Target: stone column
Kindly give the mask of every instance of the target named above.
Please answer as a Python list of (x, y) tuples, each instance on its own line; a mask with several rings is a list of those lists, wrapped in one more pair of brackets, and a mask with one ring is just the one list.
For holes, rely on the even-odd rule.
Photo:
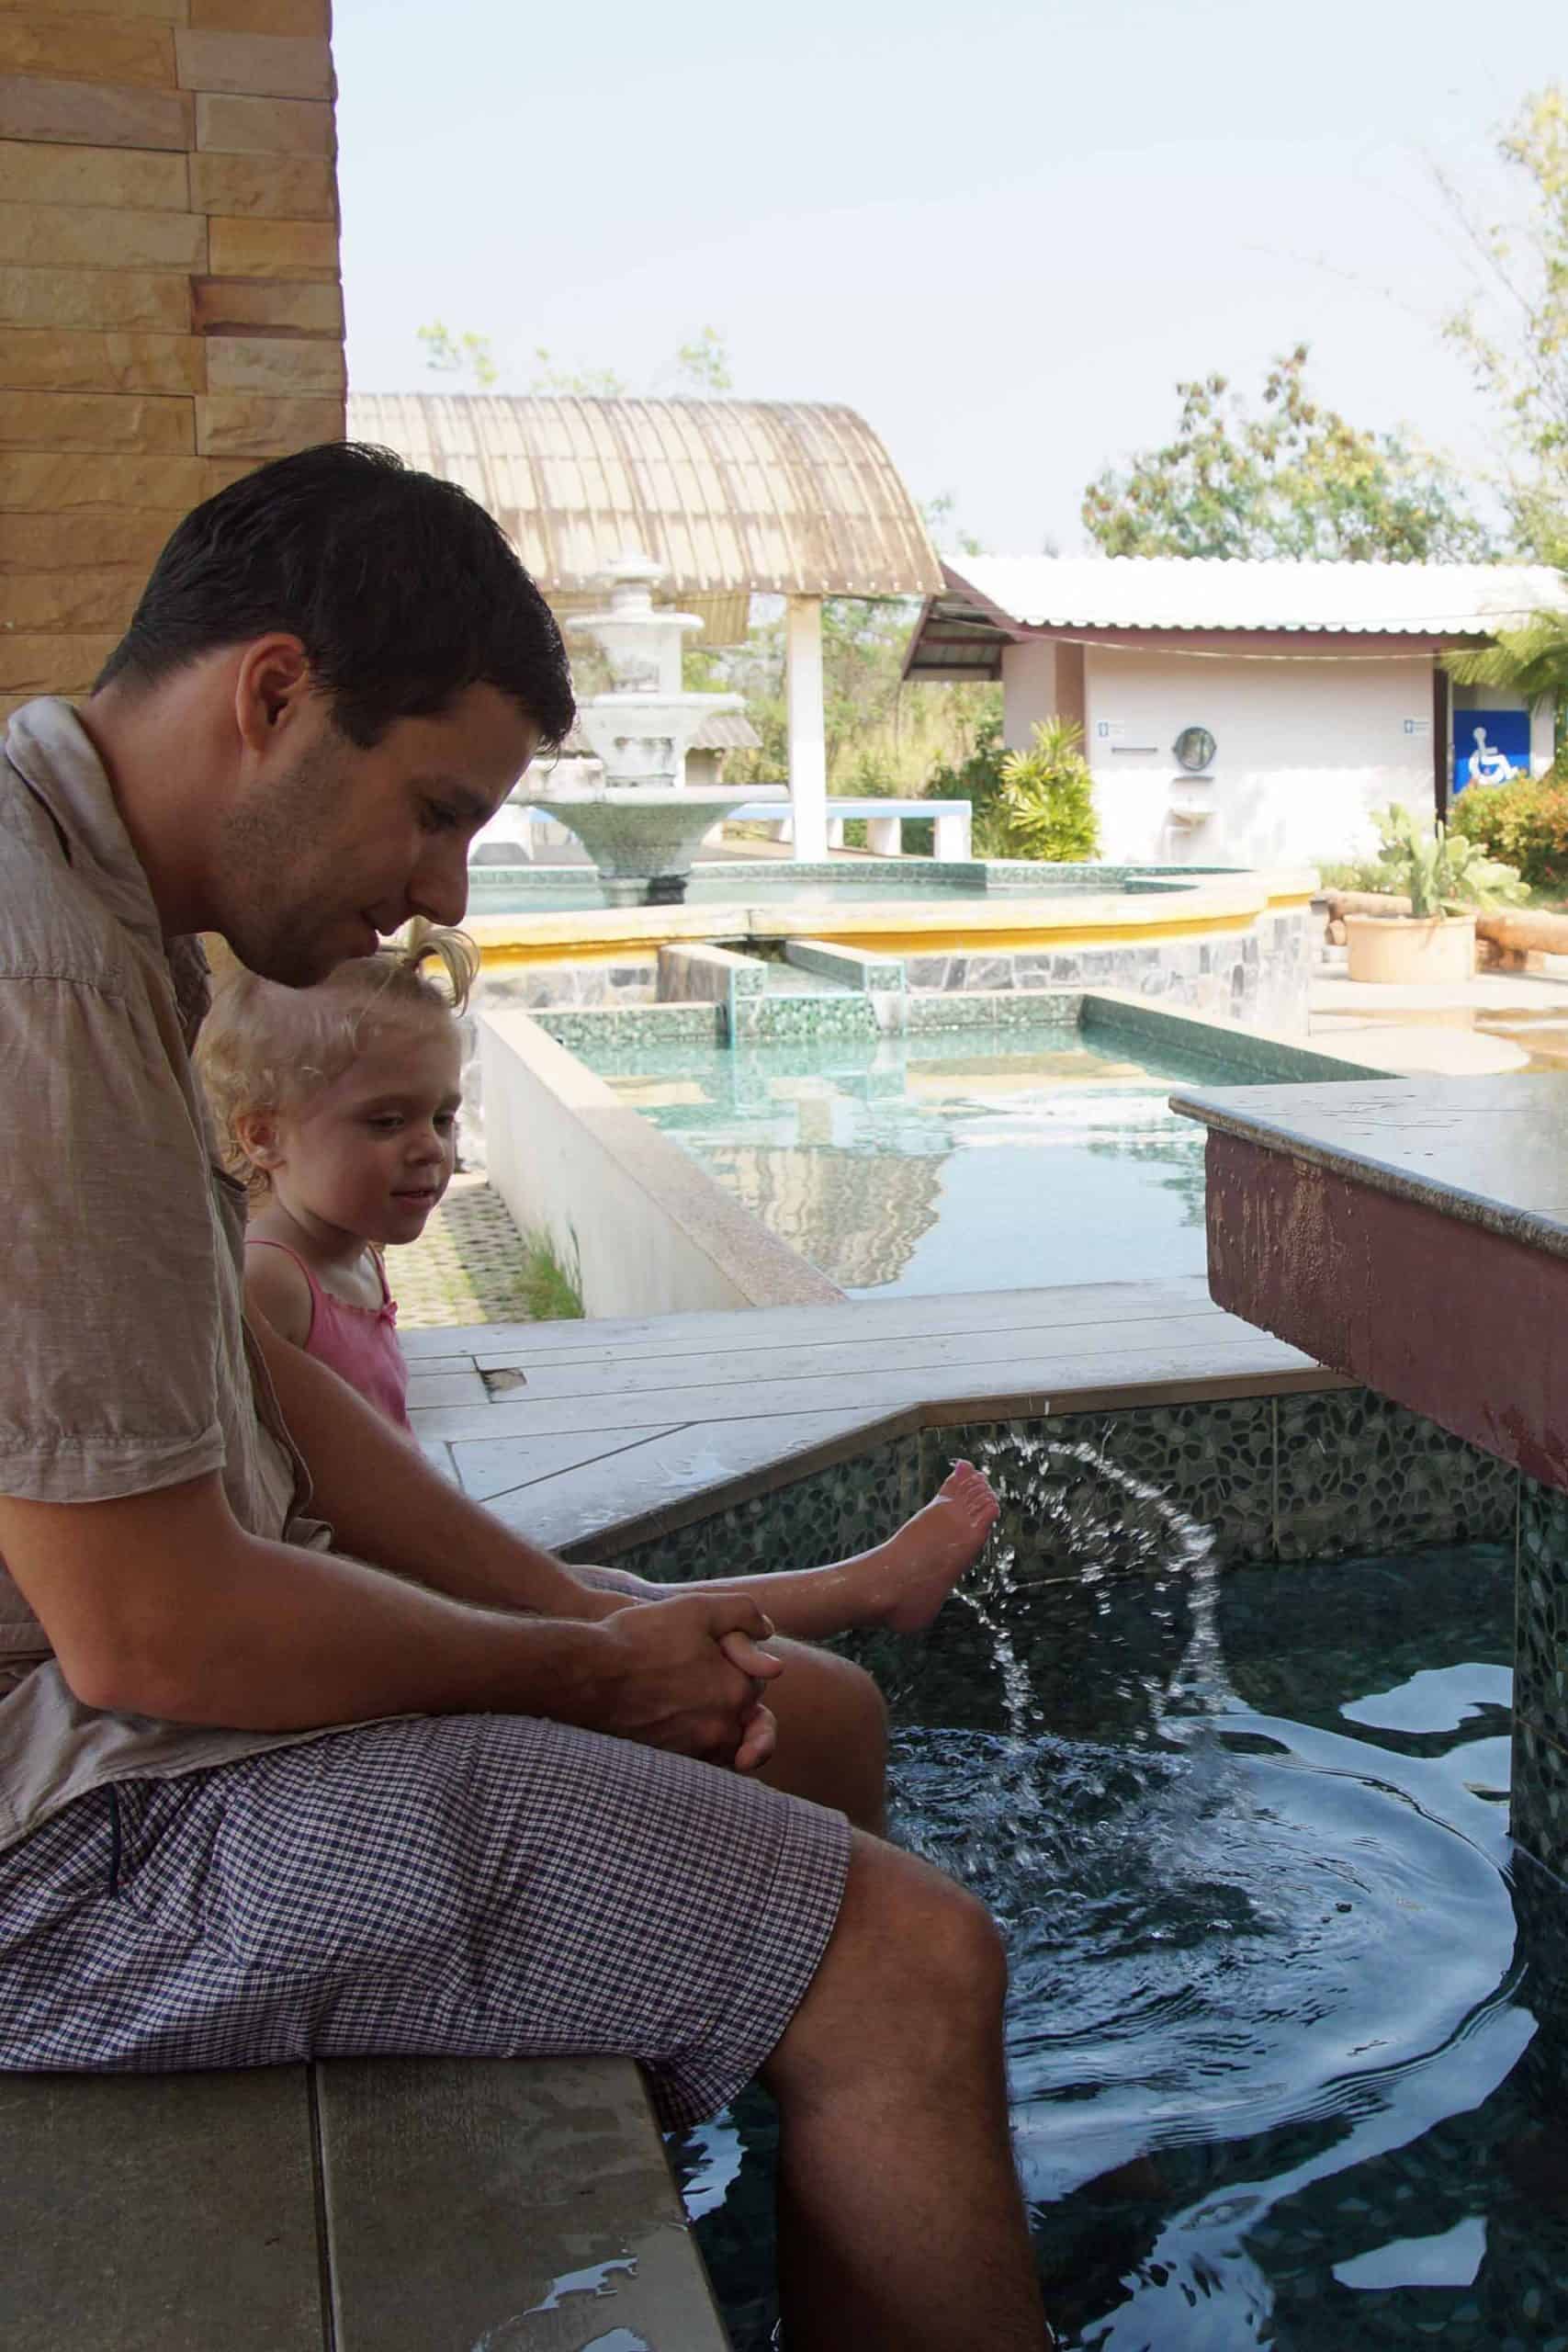
[(793, 596), (788, 600), (786, 622), (786, 681), (790, 786), (793, 813), (794, 855), (798, 861), (821, 862), (827, 855), (827, 784), (820, 599)]
[(90, 15), (74, 0), (24, 0), (0, 12), (0, 722), (33, 694), (85, 692), (124, 628), (154, 555), (184, 512), (264, 458), (344, 434), (344, 387), (329, 0), (100, 0)]

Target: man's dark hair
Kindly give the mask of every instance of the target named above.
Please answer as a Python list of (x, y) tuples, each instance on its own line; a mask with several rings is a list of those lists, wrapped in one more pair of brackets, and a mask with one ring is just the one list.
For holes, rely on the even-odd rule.
[(126, 634), (105, 665), (95, 690), (118, 680), (148, 685), (209, 652), (280, 629), (299, 638), (339, 729), (360, 747), (373, 746), (398, 718), (443, 713), (467, 686), (484, 683), (512, 698), (539, 729), (544, 745), (558, 746), (576, 715), (569, 666), (556, 620), (496, 521), (459, 486), (410, 468), (389, 450), (344, 442), (315, 447), (263, 466), (194, 509), (178, 526), (159, 556)]

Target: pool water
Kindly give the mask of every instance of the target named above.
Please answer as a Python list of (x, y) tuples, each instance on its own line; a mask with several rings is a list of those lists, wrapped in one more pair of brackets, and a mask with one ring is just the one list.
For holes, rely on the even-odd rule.
[[(1111, 1498), (1105, 1531), (1080, 1526), (1088, 1568), (1066, 1579), (1028, 1532), (1050, 1486), (1048, 1462), (990, 1470), (1004, 1490), (1003, 1536), (973, 1605), (955, 1600), (925, 1640), (863, 1645), (894, 1701), (895, 1835), (980, 1893), (1004, 1927), (1011, 1961), (1009, 2048), (1015, 2134), (1049, 2305), (1063, 2345), (1124, 2352), (1232, 2352), (1261, 2344), (1314, 2352), (1443, 2343), (1489, 2352), (1568, 2352), (1568, 2165), (1546, 2161), (1524, 2078), (1535, 2028), (1529, 1971), (1517, 1950), (1506, 1818), (1513, 1562), (1496, 1546), (1313, 1567), (1212, 1570), (1201, 1534), (1142, 1488)], [(739, 2352), (762, 2352), (773, 2326), (769, 2107), (757, 2093), (678, 2146), (684, 2191)]]
[(1246, 1084), (1252, 1074), (1206, 1060), (1152, 1057), (1145, 1046), (1060, 1025), (810, 1045), (639, 1046), (594, 1052), (592, 1064), (621, 1098), (688, 1149), (771, 1230), (852, 1295), (884, 1296), (1171, 1276), (1204, 1272), (1203, 1130), (1168, 1110), (1166, 1098), (1177, 1084)]

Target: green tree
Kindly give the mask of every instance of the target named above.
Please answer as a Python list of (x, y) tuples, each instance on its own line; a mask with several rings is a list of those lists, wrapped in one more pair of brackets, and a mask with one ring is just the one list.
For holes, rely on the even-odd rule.
[[(732, 390), (733, 381), (725, 338), (718, 330), (707, 324), (677, 348), (672, 363), (644, 389), (649, 397), (658, 396), (660, 383), (672, 379), (674, 398), (705, 397)], [(536, 346), (534, 356), (539, 365), (528, 387), (530, 394), (623, 399), (633, 396), (637, 388), (614, 369), (597, 368), (572, 369), (558, 367), (547, 347)]]
[(1521, 547), (1554, 562), (1568, 560), (1568, 92), (1559, 84), (1527, 96), (1497, 146), (1521, 205), (1511, 223), (1483, 223), (1462, 194), (1442, 183), (1477, 258), (1479, 284), (1473, 299), (1445, 322), (1447, 335), (1470, 360), (1476, 383), (1500, 411), (1508, 447), (1508, 474), (1501, 487)]
[(1109, 467), (1087, 488), (1082, 507), (1083, 521), (1097, 544), (1111, 555), (1393, 560), (1483, 560), (1493, 551), (1488, 529), (1471, 509), (1464, 486), (1447, 463), (1401, 433), (1375, 435), (1358, 428), (1310, 396), (1304, 377), (1309, 347), (1303, 343), (1272, 362), (1264, 385), (1261, 408), (1251, 412), (1221, 374), (1178, 384), (1182, 405), (1174, 439), (1134, 457), (1123, 472)]
[[(909, 603), (829, 598), (823, 606), (824, 721), (830, 791), (864, 797), (970, 797), (967, 780), (953, 782), (976, 753), (978, 736), (1000, 733), (1000, 688), (990, 684), (905, 683), (901, 668), (916, 608)], [(776, 782), (788, 772), (784, 620), (757, 622), (741, 647), (686, 652), (684, 682), (693, 688), (721, 688), (742, 693), (749, 718), (761, 739), (760, 750), (728, 756), (725, 777), (743, 783)]]
[(733, 390), (733, 381), (725, 338), (712, 325), (704, 325), (694, 336), (678, 347), (675, 361), (679, 396), (728, 393)]
[(471, 377), (475, 388), (481, 391), (491, 389), (498, 379), (499, 373), (489, 336), (467, 331), (454, 334), (440, 320), (416, 329), (417, 340), (423, 348), (426, 368), (443, 375)]
[(526, 388), (531, 396), (600, 398), (618, 398), (629, 396), (632, 389), (628, 382), (613, 370), (598, 368), (578, 369), (563, 368), (556, 364), (547, 347), (535, 346), (536, 371)]

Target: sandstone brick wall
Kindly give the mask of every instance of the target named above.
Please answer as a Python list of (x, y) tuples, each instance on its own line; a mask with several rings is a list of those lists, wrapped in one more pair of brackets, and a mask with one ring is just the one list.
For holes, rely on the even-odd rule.
[(31, 694), (85, 690), (124, 626), (152, 560), (182, 513), (265, 458), (344, 434), (344, 388), (329, 0), (0, 0), (0, 720)]

